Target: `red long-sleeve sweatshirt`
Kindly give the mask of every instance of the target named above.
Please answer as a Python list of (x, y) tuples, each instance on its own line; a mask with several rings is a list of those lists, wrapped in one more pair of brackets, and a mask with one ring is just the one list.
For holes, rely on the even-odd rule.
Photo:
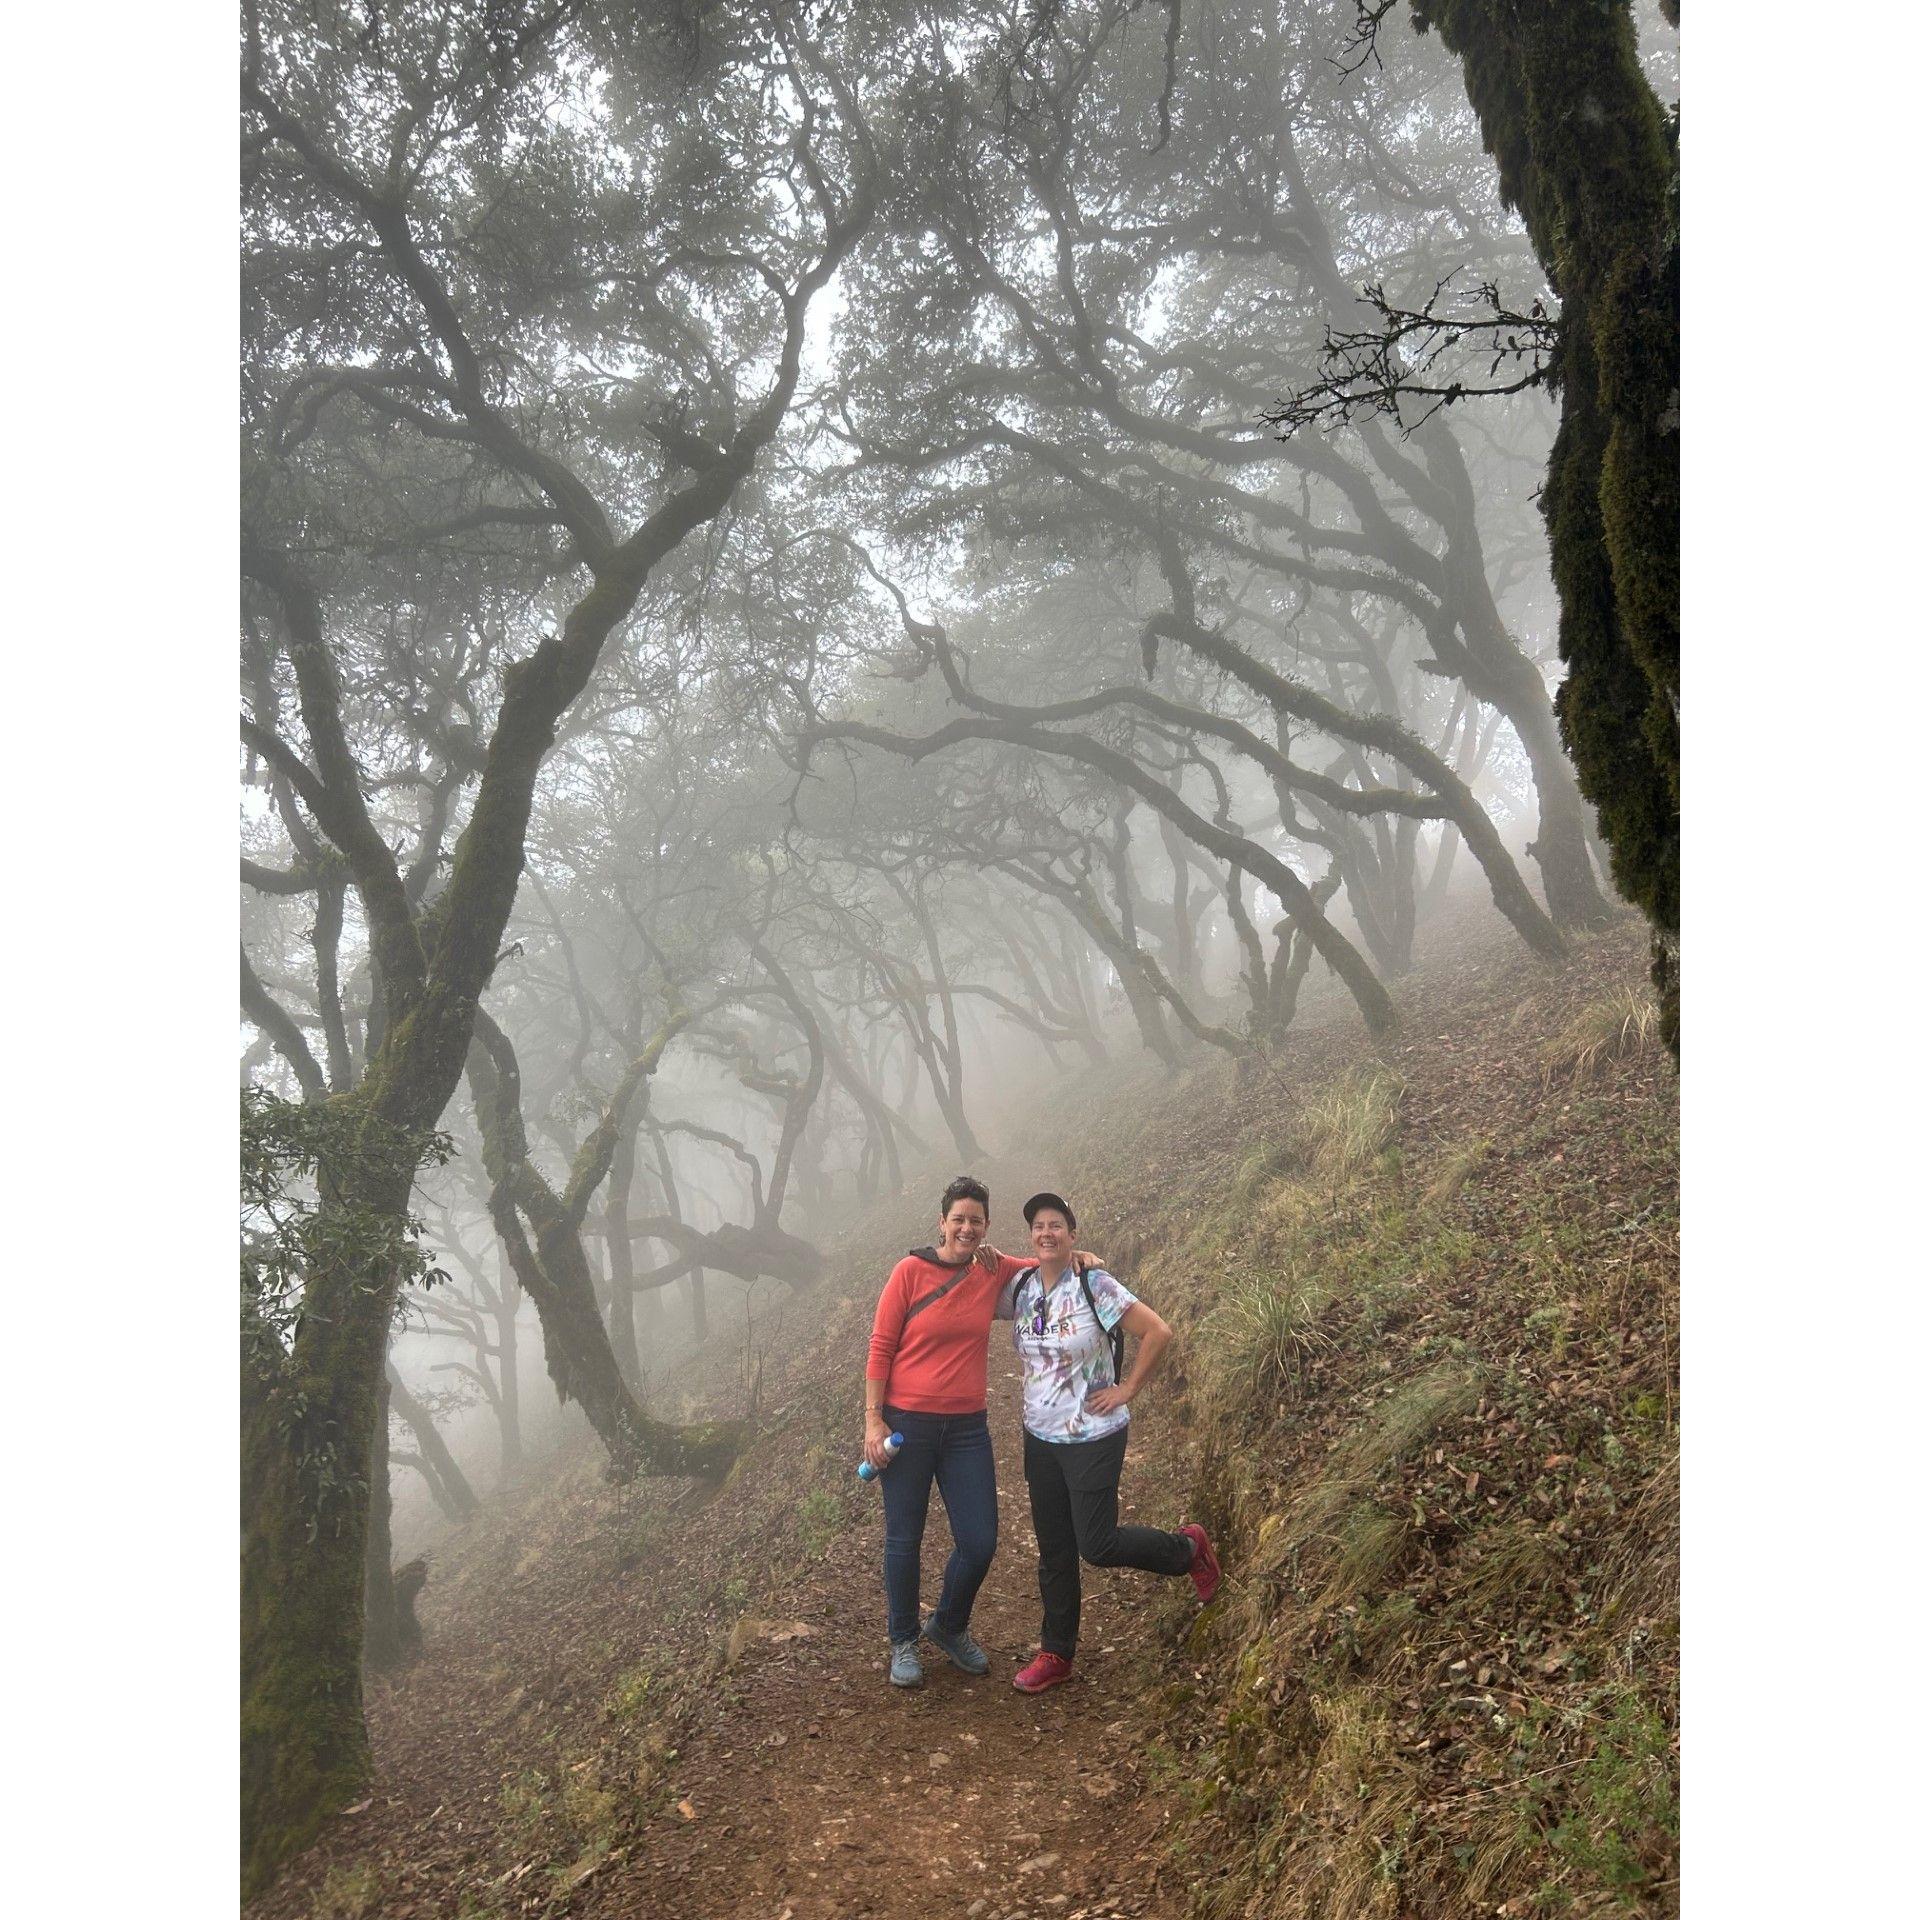
[(926, 1250), (914, 1250), (897, 1264), (883, 1289), (876, 1309), (866, 1377), (884, 1384), (883, 1404), (926, 1413), (971, 1413), (985, 1410), (988, 1338), (999, 1288), (1014, 1269), (1003, 1254), (998, 1270), (976, 1264), (938, 1300), (907, 1317), (914, 1305), (951, 1281), (960, 1269), (926, 1257)]

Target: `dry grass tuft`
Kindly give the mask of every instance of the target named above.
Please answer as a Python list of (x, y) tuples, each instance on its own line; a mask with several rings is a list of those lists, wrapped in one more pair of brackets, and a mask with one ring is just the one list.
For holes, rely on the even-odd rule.
[(1316, 1696), (1312, 1702), (1313, 1717), (1321, 1733), (1320, 1763), (1325, 1783), (1340, 1793), (1357, 1798), (1365, 1797), (1370, 1775), (1391, 1751), (1391, 1736), (1386, 1714), (1372, 1687), (1354, 1687), (1329, 1696)]
[(619, 1830), (625, 1813), (622, 1797), (600, 1779), (597, 1768), (590, 1760), (568, 1767), (561, 1778), (560, 1813), (569, 1830), (579, 1841), (607, 1843)]
[(1392, 1136), (1405, 1083), (1400, 1075), (1380, 1066), (1353, 1069), (1305, 1107), (1301, 1120), (1302, 1142), (1309, 1165), (1330, 1187), (1345, 1187), (1376, 1161)]
[(1677, 1632), (1679, 1604), (1680, 1504), (1679, 1456), (1677, 1450), (1653, 1474), (1617, 1529), (1604, 1571), (1601, 1617), (1612, 1620), (1658, 1622)]
[(1491, 1152), (1491, 1143), (1485, 1136), (1476, 1136), (1457, 1148), (1443, 1161), (1424, 1191), (1422, 1198), (1430, 1206), (1444, 1206), (1455, 1200), (1485, 1164)]
[(1414, 1824), (1418, 1795), (1413, 1777), (1394, 1757), (1386, 1693), (1378, 1687), (1361, 1686), (1314, 1698), (1311, 1709), (1321, 1734), (1310, 1790), (1338, 1830), (1338, 1837), (1318, 1857), (1298, 1862), (1309, 1885), (1293, 1889), (1324, 1920), (1385, 1920), (1404, 1911), (1399, 1887), (1405, 1842)]
[(1558, 1577), (1564, 1552), (1562, 1544), (1530, 1523), (1521, 1521), (1487, 1530), (1482, 1551), (1464, 1573), (1463, 1587), (1483, 1609), (1505, 1605), (1538, 1593)]
[(1331, 1577), (1321, 1600), (1323, 1605), (1350, 1601), (1381, 1587), (1400, 1559), (1412, 1529), (1406, 1517), (1369, 1503), (1356, 1507), (1345, 1519)]
[(1476, 1405), (1480, 1390), (1477, 1376), (1453, 1363), (1444, 1363), (1413, 1379), (1374, 1409), (1370, 1422), (1337, 1449), (1322, 1476), (1306, 1488), (1278, 1526), (1262, 1530), (1253, 1557), (1256, 1567), (1278, 1567), (1311, 1554), (1326, 1567), (1327, 1589), (1322, 1602), (1351, 1597), (1378, 1585), (1399, 1555), (1408, 1532), (1405, 1520), (1371, 1504), (1360, 1505), (1379, 1475), (1448, 1420)]
[(1506, 1897), (1536, 1869), (1545, 1838), (1531, 1800), (1511, 1797), (1491, 1815), (1484, 1818), (1471, 1843), (1473, 1851), (1462, 1889), (1467, 1898), (1476, 1903), (1493, 1903)]
[(1373, 1419), (1341, 1451), (1340, 1462), (1350, 1475), (1369, 1480), (1408, 1450), (1422, 1443), (1436, 1427), (1476, 1406), (1481, 1391), (1478, 1375), (1461, 1365), (1444, 1362), (1415, 1377), (1374, 1409)]
[(1323, 1210), (1324, 1202), (1312, 1189), (1283, 1178), (1268, 1184), (1260, 1196), (1253, 1216), (1263, 1245), (1284, 1247), (1311, 1229), (1316, 1216)]
[(1603, 1063), (1632, 1055), (1659, 1041), (1659, 1010), (1656, 1001), (1637, 983), (1620, 985), (1576, 1014), (1540, 1051), (1541, 1077), (1548, 1082), (1562, 1079), (1577, 1083), (1590, 1079)]
[(1319, 1284), (1290, 1273), (1265, 1271), (1229, 1272), (1221, 1282), (1219, 1306), (1202, 1324), (1199, 1335), (1208, 1380), (1226, 1402), (1264, 1413), (1275, 1402), (1297, 1397), (1307, 1388), (1316, 1357), (1327, 1349), (1329, 1339), (1317, 1324), (1326, 1300)]
[(1243, 1157), (1236, 1170), (1231, 1190), (1233, 1200), (1242, 1207), (1252, 1206), (1272, 1182), (1301, 1170), (1303, 1160), (1298, 1144), (1289, 1136), (1263, 1141)]

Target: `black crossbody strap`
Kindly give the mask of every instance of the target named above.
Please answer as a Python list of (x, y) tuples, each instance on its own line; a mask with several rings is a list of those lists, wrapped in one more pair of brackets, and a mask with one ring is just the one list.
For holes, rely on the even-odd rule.
[(910, 1305), (903, 1319), (903, 1323), (936, 1302), (959, 1285), (971, 1270), (970, 1263), (940, 1285)]

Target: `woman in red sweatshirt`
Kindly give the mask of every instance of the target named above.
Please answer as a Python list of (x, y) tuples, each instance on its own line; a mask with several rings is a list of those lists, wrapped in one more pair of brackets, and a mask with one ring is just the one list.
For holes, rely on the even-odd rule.
[[(985, 1674), (988, 1659), (967, 1630), (974, 1601), (997, 1547), (998, 1516), (994, 1460), (986, 1413), (988, 1337), (999, 1292), (1015, 1265), (985, 1246), (989, 1192), (978, 1180), (962, 1175), (942, 1195), (938, 1245), (914, 1249), (896, 1265), (883, 1290), (875, 1314), (866, 1377), (865, 1455), (879, 1473), (886, 1516), (884, 1563), (893, 1684), (913, 1687), (923, 1678), (916, 1645), (923, 1633), (966, 1673)], [(954, 1537), (937, 1608), (922, 1627), (919, 1606), (921, 1544), (932, 1486), (937, 1480)], [(895, 1431), (904, 1436), (904, 1446), (889, 1456), (885, 1444)]]

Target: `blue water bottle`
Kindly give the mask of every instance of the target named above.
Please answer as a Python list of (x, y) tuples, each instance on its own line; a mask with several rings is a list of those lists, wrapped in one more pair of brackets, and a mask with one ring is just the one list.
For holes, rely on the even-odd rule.
[[(890, 1459), (904, 1444), (904, 1435), (898, 1432), (891, 1433), (884, 1445), (884, 1450)], [(856, 1469), (858, 1477), (864, 1481), (872, 1481), (876, 1476), (876, 1470), (871, 1463), (863, 1459)]]

